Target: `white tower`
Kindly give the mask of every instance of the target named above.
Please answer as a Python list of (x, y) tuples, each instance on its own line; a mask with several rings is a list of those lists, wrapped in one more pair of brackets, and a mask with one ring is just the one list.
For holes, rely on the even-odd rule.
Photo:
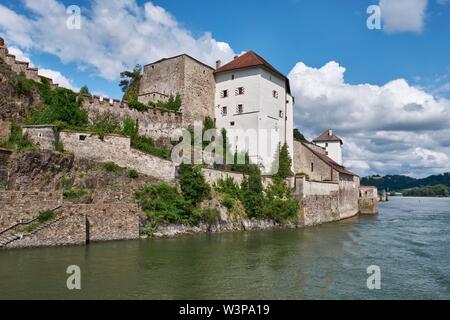
[(314, 143), (321, 147), (325, 148), (328, 156), (333, 160), (339, 164), (343, 166), (342, 150), (343, 140), (338, 137), (334, 134), (333, 130), (329, 129), (322, 133), (320, 136), (313, 140)]

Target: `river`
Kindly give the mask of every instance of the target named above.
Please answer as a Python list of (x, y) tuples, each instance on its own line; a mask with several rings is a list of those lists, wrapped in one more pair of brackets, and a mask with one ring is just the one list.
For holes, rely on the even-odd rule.
[[(392, 202), (380, 204), (380, 215), (376, 217), (359, 217), (343, 221), (305, 229), (192, 236), (174, 239), (98, 243), (83, 247), (71, 247), (0, 251), (0, 299), (284, 299), (450, 299), (450, 199), (402, 198), (392, 198)], [(81, 267), (81, 290), (68, 291), (66, 284), (67, 277), (66, 270), (71, 264)], [(367, 268), (372, 265), (379, 266), (381, 273), (381, 290), (371, 290), (367, 289)]]

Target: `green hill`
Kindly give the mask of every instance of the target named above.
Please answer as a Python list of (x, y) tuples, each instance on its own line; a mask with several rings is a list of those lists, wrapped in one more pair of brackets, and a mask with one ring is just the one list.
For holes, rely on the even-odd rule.
[(381, 176), (373, 176), (362, 178), (361, 185), (368, 185), (377, 187), (380, 191), (385, 190), (392, 192), (399, 192), (406, 189), (410, 189), (428, 187), (440, 185), (450, 187), (450, 173), (446, 173), (438, 175), (433, 175), (426, 178), (420, 179), (416, 179), (411, 177), (400, 175), (388, 175), (383, 177)]

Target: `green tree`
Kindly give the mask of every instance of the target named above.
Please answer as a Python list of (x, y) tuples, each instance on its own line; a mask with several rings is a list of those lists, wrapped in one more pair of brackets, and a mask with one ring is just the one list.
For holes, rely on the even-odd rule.
[(242, 204), (243, 204), (247, 214), (251, 218), (260, 218), (263, 214), (264, 196), (262, 180), (261, 172), (257, 166), (251, 166), (249, 175), (245, 176), (241, 184), (242, 200)]
[(195, 166), (187, 164), (182, 164), (179, 168), (179, 177), (182, 193), (186, 200), (190, 201), (195, 206), (196, 206), (211, 196), (211, 191), (210, 187), (206, 182), (202, 172), (200, 166)]
[(138, 99), (139, 90), (140, 82), (142, 75), (141, 76), (142, 70), (142, 65), (137, 64), (132, 71), (123, 71), (120, 75), (121, 79), (119, 85), (124, 93), (123, 99), (130, 102), (133, 101), (137, 101)]
[(279, 147), (279, 152), (278, 163), (279, 161), (278, 169), (277, 173), (275, 175), (281, 179), (285, 179), (294, 175), (294, 174), (291, 169), (292, 165), (292, 160), (289, 153), (288, 146), (286, 143), (281, 147), (281, 150)]
[(270, 218), (278, 222), (284, 222), (289, 220), (293, 221), (297, 220), (298, 216), (299, 206), (299, 200), (295, 198), (283, 179), (275, 177), (272, 184), (266, 188), (265, 192), (265, 196), (263, 210), (263, 216)]
[(299, 130), (299, 129), (295, 128), (293, 132), (294, 138), (297, 141), (306, 141), (305, 137), (304, 136)]

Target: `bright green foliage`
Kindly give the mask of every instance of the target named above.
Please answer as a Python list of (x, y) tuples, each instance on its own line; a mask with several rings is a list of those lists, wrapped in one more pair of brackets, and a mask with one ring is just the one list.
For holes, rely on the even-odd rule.
[(121, 133), (121, 127), (119, 118), (115, 115), (109, 112), (104, 112), (96, 115), (92, 121), (92, 124), (89, 129), (96, 133), (102, 138), (108, 134)]
[(151, 103), (148, 104), (152, 107), (158, 108), (163, 110), (172, 111), (179, 111), (181, 107), (182, 103), (182, 101), (181, 97), (178, 93), (176, 96), (170, 95), (168, 101), (166, 102), (159, 101), (156, 103), (149, 102)]
[(291, 169), (292, 165), (292, 161), (289, 152), (287, 144), (284, 144), (279, 150), (278, 163), (279, 161), (278, 170), (275, 175), (275, 176), (282, 179), (285, 179), (294, 175), (294, 174)]
[(22, 130), (20, 126), (15, 122), (11, 122), (11, 133), (9, 138), (5, 141), (0, 143), (0, 147), (12, 149), (20, 153), (30, 150), (35, 150), (35, 146), (24, 136), (22, 134)]
[(181, 189), (184, 196), (186, 200), (190, 201), (195, 206), (199, 204), (203, 201), (211, 197), (211, 191), (210, 186), (206, 183), (200, 166), (195, 166), (186, 164), (182, 164), (179, 168), (179, 177)]
[(81, 96), (90, 97), (91, 97), (91, 94), (88, 87), (87, 86), (83, 86), (80, 90), (79, 93)]
[(157, 222), (191, 224), (195, 222), (195, 220), (192, 215), (192, 206), (190, 202), (185, 200), (175, 187), (167, 184), (159, 184), (155, 185), (144, 185), (135, 195), (135, 196), (143, 211), (152, 219)]
[(86, 128), (88, 124), (88, 117), (86, 112), (82, 109), (81, 104), (82, 102), (73, 91), (63, 88), (52, 89), (47, 85), (40, 86), (41, 92), (41, 97), (44, 102), (44, 107), (36, 110), (27, 122), (30, 124), (53, 124), (57, 125), (61, 128)]
[(219, 193), (228, 195), (235, 199), (241, 199), (241, 189), (239, 185), (235, 182), (233, 178), (229, 177), (228, 178), (219, 180), (214, 184), (214, 189)]
[(142, 70), (142, 66), (138, 64), (132, 71), (125, 71), (120, 74), (121, 80), (119, 85), (124, 93), (123, 99), (129, 102), (136, 101), (138, 100), (139, 89), (141, 77)]
[(12, 84), (14, 87), (16, 94), (20, 96), (22, 95), (29, 96), (31, 95), (34, 89), (39, 88), (39, 84), (33, 80), (27, 79), (23, 72), (17, 75), (17, 76), (13, 78)]
[(265, 193), (265, 197), (264, 204), (262, 212), (263, 216), (270, 218), (278, 222), (292, 221), (296, 220), (298, 216), (299, 206), (299, 200), (292, 196), (291, 190), (288, 187), (283, 179), (275, 178), (272, 184), (266, 188)]
[(55, 217), (55, 213), (51, 210), (45, 210), (47, 211), (40, 212), (38, 216), (38, 221), (39, 223), (43, 223), (47, 222), (51, 220)]
[(264, 194), (263, 189), (261, 173), (258, 168), (252, 167), (249, 175), (245, 177), (241, 185), (242, 195), (242, 204), (243, 204), (247, 214), (251, 218), (257, 218), (262, 217), (263, 213), (262, 211), (263, 209)]
[(123, 133), (128, 137), (132, 137), (138, 134), (138, 126), (136, 121), (129, 117), (126, 117), (123, 123)]
[(149, 110), (149, 107), (142, 103), (136, 100), (129, 100), (128, 103), (128, 105), (130, 109), (134, 109), (140, 112), (145, 112)]
[(69, 189), (63, 191), (63, 196), (65, 200), (66, 200), (75, 201), (73, 200), (84, 201), (89, 196), (89, 192), (87, 190), (81, 189)]
[(293, 133), (294, 137), (294, 140), (299, 141), (306, 141), (306, 140), (303, 134), (296, 128), (296, 130), (295, 128)]
[(419, 188), (415, 188), (407, 190), (402, 191), (403, 196), (408, 197), (450, 197), (450, 187), (447, 186), (442, 184), (438, 184), (440, 185), (428, 186)]
[(205, 208), (207, 209), (201, 208), (195, 208), (193, 212), (193, 217), (195, 224), (197, 224), (201, 222), (211, 225), (215, 224), (215, 223), (219, 222), (220, 218), (220, 211), (216, 209), (210, 208)]

